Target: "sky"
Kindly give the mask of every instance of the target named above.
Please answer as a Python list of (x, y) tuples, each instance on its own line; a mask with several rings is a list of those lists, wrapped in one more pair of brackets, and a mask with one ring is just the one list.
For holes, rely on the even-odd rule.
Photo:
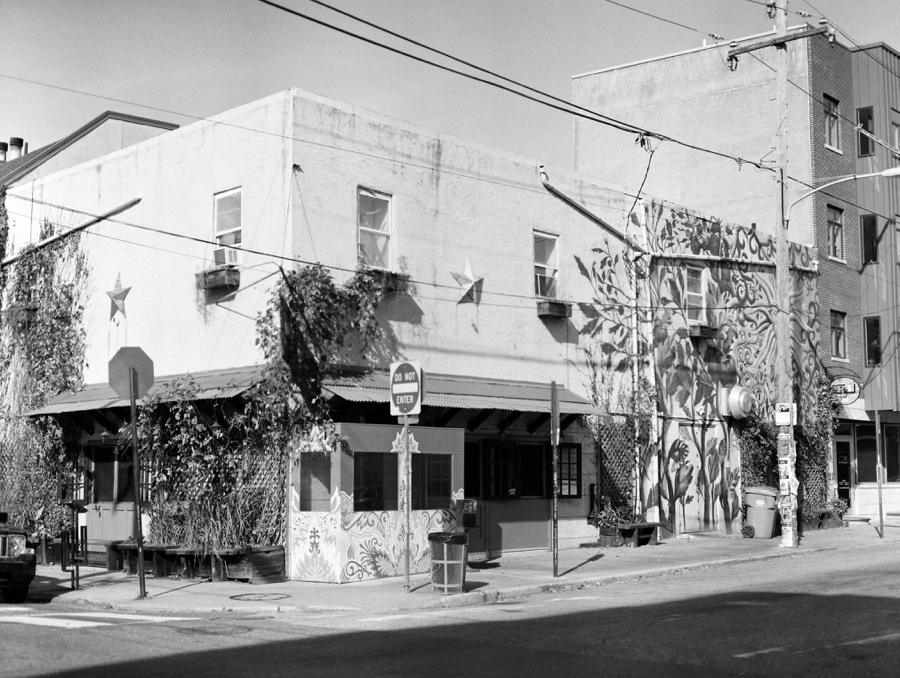
[[(0, 0), (0, 140), (22, 136), (33, 150), (62, 137), (109, 109), (186, 125), (293, 86), (442, 132), (569, 169), (573, 168), (572, 116), (401, 56), (252, 0)], [(761, 0), (615, 0), (491, 0), (326, 0), (329, 5), (569, 102), (573, 75), (701, 46), (706, 35), (713, 33), (731, 39), (773, 29)], [(789, 0), (789, 26), (829, 17), (846, 45), (885, 42), (900, 49), (900, 2), (891, 0)], [(276, 0), (284, 6), (386, 44), (450, 65), (448, 61), (338, 14), (309, 0)], [(657, 15), (688, 28), (666, 23), (618, 5)], [(811, 13), (809, 20), (796, 15), (797, 10)]]

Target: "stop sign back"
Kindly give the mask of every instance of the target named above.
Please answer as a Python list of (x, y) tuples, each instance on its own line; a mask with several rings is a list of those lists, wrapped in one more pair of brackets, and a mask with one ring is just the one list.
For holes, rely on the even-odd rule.
[(390, 411), (392, 416), (411, 415), (420, 414), (424, 388), (421, 365), (417, 360), (391, 363), (390, 378), (390, 394), (391, 398)]
[(109, 385), (121, 398), (126, 399), (130, 398), (131, 392), (131, 367), (137, 371), (137, 387), (135, 395), (136, 399), (143, 398), (154, 383), (154, 369), (153, 362), (140, 347), (121, 347), (109, 362)]

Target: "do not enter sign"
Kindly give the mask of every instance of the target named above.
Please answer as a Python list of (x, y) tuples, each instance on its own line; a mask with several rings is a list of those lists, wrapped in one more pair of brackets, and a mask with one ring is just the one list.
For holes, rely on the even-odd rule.
[(390, 412), (392, 416), (411, 415), (420, 414), (424, 387), (421, 366), (418, 361), (406, 361), (391, 364), (390, 379), (391, 408)]

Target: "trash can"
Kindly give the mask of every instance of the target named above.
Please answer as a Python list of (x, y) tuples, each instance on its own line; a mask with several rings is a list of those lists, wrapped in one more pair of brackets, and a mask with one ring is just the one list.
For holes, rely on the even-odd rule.
[(774, 532), (774, 527), (778, 490), (771, 487), (759, 486), (757, 487), (749, 487), (744, 489), (744, 502), (746, 506), (746, 524), (752, 526), (754, 530), (753, 538), (772, 539)]
[(445, 594), (462, 593), (465, 589), (465, 574), (467, 563), (467, 555), (468, 535), (464, 533), (436, 532), (428, 534), (428, 540), (430, 544), (432, 583), (433, 591)]

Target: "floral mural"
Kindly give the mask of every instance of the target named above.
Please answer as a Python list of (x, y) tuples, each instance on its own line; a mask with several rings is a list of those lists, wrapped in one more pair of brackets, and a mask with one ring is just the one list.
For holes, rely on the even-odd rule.
[[(660, 202), (650, 202), (632, 216), (632, 226), (643, 230), (648, 254), (631, 258), (622, 244), (592, 249), (592, 260), (575, 257), (581, 272), (593, 285), (595, 303), (581, 306), (587, 320), (580, 331), (594, 340), (609, 372), (627, 373), (638, 358), (640, 371), (655, 383), (658, 445), (650, 441), (636, 460), (643, 511), (658, 508), (660, 519), (680, 531), (719, 530), (731, 533), (740, 521), (740, 432), (718, 413), (719, 388), (740, 385), (750, 389), (761, 412), (770, 413), (775, 402), (776, 364), (775, 240), (755, 230), (733, 225)], [(815, 398), (817, 377), (818, 307), (815, 267), (810, 249), (790, 244), (792, 360), (794, 388), (804, 402)], [(638, 356), (634, 356), (632, 332), (639, 327)]]

